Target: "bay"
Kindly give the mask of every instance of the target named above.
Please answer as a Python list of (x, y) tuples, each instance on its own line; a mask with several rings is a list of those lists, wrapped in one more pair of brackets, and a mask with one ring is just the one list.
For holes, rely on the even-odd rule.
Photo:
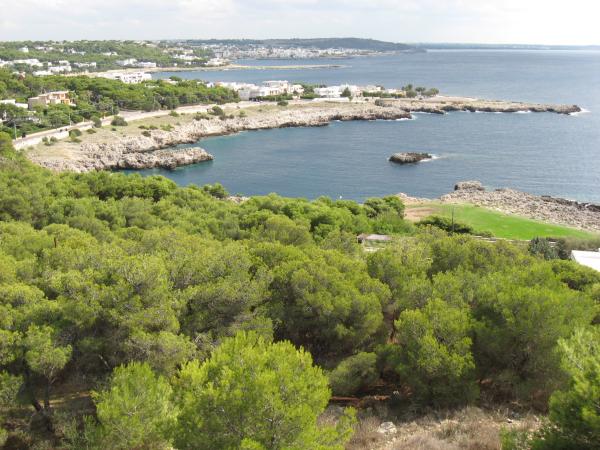
[[(215, 161), (169, 171), (163, 170), (144, 170), (142, 174), (162, 174), (182, 185), (221, 182), (232, 194), (257, 195), (275, 192), (287, 196), (314, 198), (322, 195), (360, 200), (370, 197), (402, 192), (417, 196), (436, 197), (451, 190), (456, 181), (476, 178), (489, 187), (510, 187), (537, 194), (547, 194), (585, 201), (600, 202), (600, 51), (519, 51), (460, 50), (331, 60), (241, 61), (242, 64), (271, 65), (340, 64), (342, 68), (302, 69), (235, 70), (212, 72), (177, 72), (176, 76), (209, 80), (260, 82), (273, 79), (329, 84), (350, 83), (359, 84), (376, 83), (395, 88), (408, 83), (439, 88), (443, 94), (509, 100), (577, 104), (586, 111), (573, 116), (550, 114), (514, 114), (452, 113), (444, 116), (416, 114), (414, 120), (334, 123), (327, 127), (269, 130), (203, 139), (199, 144), (215, 156)], [(423, 151), (435, 154), (438, 159), (409, 166), (398, 166), (386, 161), (390, 154), (401, 151)], [(172, 74), (162, 73), (154, 76), (164, 77)]]

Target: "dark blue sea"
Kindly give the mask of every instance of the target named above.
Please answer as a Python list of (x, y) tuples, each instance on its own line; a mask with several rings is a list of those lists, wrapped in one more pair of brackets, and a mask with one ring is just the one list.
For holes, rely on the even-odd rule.
[[(329, 84), (382, 84), (388, 87), (399, 87), (408, 83), (439, 88), (443, 94), (508, 100), (576, 104), (585, 109), (584, 113), (568, 116), (547, 113), (533, 114), (450, 113), (444, 116), (417, 114), (410, 121), (334, 122), (328, 127), (282, 129), (242, 133), (232, 136), (203, 139), (200, 144), (216, 157), (214, 161), (171, 171), (147, 170), (144, 174), (162, 174), (182, 185), (220, 182), (232, 193), (254, 195), (275, 192), (285, 196), (315, 198), (321, 195), (359, 200), (369, 197), (404, 192), (415, 196), (436, 197), (452, 190), (454, 184), (460, 180), (477, 179), (489, 187), (511, 187), (537, 194), (547, 194), (585, 201), (600, 202), (600, 52), (590, 51), (431, 51), (427, 53), (328, 60), (240, 61), (244, 64), (266, 65), (341, 64), (342, 68), (280, 70), (233, 70), (214, 72), (178, 72), (176, 76), (209, 80), (260, 82), (273, 79)], [(394, 152), (421, 151), (433, 153), (438, 159), (409, 166), (397, 166), (386, 160)], [(157, 77), (172, 75), (164, 72)]]

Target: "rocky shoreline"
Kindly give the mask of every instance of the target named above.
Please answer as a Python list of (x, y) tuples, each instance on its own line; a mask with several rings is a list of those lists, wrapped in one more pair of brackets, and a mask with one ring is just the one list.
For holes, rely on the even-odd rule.
[(545, 222), (567, 226), (587, 231), (600, 232), (600, 205), (580, 202), (548, 196), (538, 196), (508, 188), (487, 190), (477, 181), (457, 183), (454, 192), (444, 195), (439, 199), (444, 203), (469, 203), (500, 211), (504, 213), (513, 214)]
[[(477, 100), (461, 98), (440, 97), (435, 99), (419, 100), (409, 99), (389, 100), (373, 103), (364, 101), (345, 103), (297, 102), (287, 107), (261, 111), (261, 105), (246, 110), (259, 109), (247, 115), (228, 115), (221, 118), (205, 115), (196, 120), (176, 126), (172, 131), (154, 130), (147, 136), (114, 137), (103, 143), (84, 142), (67, 156), (52, 156), (43, 152), (32, 157), (33, 161), (52, 170), (83, 172), (94, 170), (137, 169), (160, 167), (172, 168), (183, 165), (192, 164), (213, 159), (212, 155), (198, 147), (192, 149), (164, 151), (164, 149), (183, 143), (194, 143), (203, 137), (232, 134), (242, 131), (291, 127), (324, 126), (333, 121), (374, 120), (389, 120), (410, 119), (415, 112), (441, 114), (451, 111), (479, 111), (507, 113), (525, 111), (568, 114), (580, 111), (576, 105), (553, 105)], [(228, 105), (230, 109), (237, 105)]]

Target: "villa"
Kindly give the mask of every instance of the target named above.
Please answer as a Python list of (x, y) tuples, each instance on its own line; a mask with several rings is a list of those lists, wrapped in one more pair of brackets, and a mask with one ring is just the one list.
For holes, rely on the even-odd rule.
[(152, 77), (149, 73), (141, 72), (112, 72), (99, 75), (100, 77), (108, 79), (117, 80), (127, 84), (138, 84), (144, 81), (148, 81), (152, 79)]
[(33, 109), (37, 106), (48, 107), (46, 106), (52, 105), (63, 104), (67, 105), (72, 106), (74, 105), (69, 97), (69, 91), (55, 91), (53, 92), (46, 93), (38, 96), (29, 98), (28, 103), (29, 109)]

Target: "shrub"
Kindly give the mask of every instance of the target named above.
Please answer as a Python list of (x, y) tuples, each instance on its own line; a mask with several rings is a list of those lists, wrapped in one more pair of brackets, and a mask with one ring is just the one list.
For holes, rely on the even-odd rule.
[(219, 116), (225, 116), (225, 112), (224, 111), (221, 107), (217, 106), (214, 106), (208, 113), (212, 115)]
[(532, 449), (575, 449), (588, 450), (597, 449), (600, 443), (600, 329), (596, 328), (588, 330), (578, 329), (573, 337), (567, 340), (561, 340), (560, 345), (562, 356), (562, 368), (570, 377), (569, 384), (566, 389), (555, 392), (550, 399), (549, 423), (541, 431), (532, 445)]
[(226, 339), (203, 364), (194, 361), (184, 366), (175, 382), (177, 403), (181, 411), (174, 445), (180, 449), (207, 449), (244, 448), (249, 449), (322, 448), (342, 450), (352, 434), (351, 428), (355, 421), (353, 413), (348, 413), (340, 419), (337, 426), (320, 425), (316, 420), (325, 409), (330, 396), (326, 378), (319, 367), (314, 366), (310, 354), (296, 348), (289, 342), (269, 343), (255, 333), (240, 332), (235, 337)]
[(177, 111), (173, 110), (171, 111), (170, 111), (169, 115), (173, 117), (179, 117), (180, 115)]
[(127, 126), (128, 124), (126, 120), (121, 116), (115, 116), (111, 122), (111, 125), (114, 126)]
[(547, 260), (554, 259), (558, 258), (558, 250), (552, 245), (550, 240), (546, 238), (536, 237), (529, 242), (528, 249), (529, 253)]
[(92, 117), (93, 125), (96, 128), (101, 128), (102, 126), (102, 122), (100, 118), (98, 117)]
[(146, 130), (142, 132), (142, 135), (146, 137), (151, 137), (151, 132)]
[(92, 128), (88, 129), (86, 131), (87, 134), (95, 134), (96, 132), (96, 130)]
[(422, 220), (417, 223), (418, 226), (433, 226), (441, 229), (445, 231), (450, 233), (465, 234), (475, 234), (475, 232), (471, 226), (451, 220), (450, 218), (434, 215), (433, 215)]
[(361, 352), (344, 360), (329, 374), (330, 385), (334, 394), (339, 395), (351, 395), (355, 393), (360, 389), (374, 383), (378, 378), (378, 372), (376, 366), (377, 358), (376, 354), (372, 353)]
[(289, 105), (288, 101), (284, 100), (281, 100), (277, 102), (277, 105), (283, 107), (285, 107)]
[(100, 435), (107, 448), (165, 448), (169, 446), (169, 437), (176, 420), (176, 411), (171, 402), (171, 394), (172, 390), (168, 382), (162, 377), (155, 375), (147, 363), (132, 363), (127, 366), (118, 367), (114, 370), (108, 390), (95, 394), (97, 414), (100, 425)]
[(229, 194), (225, 188), (220, 183), (216, 183), (213, 185), (207, 184), (202, 187), (203, 191), (218, 199), (225, 199)]
[(73, 129), (69, 131), (69, 135), (71, 138), (76, 137), (80, 137), (82, 134), (81, 130), (77, 129)]

